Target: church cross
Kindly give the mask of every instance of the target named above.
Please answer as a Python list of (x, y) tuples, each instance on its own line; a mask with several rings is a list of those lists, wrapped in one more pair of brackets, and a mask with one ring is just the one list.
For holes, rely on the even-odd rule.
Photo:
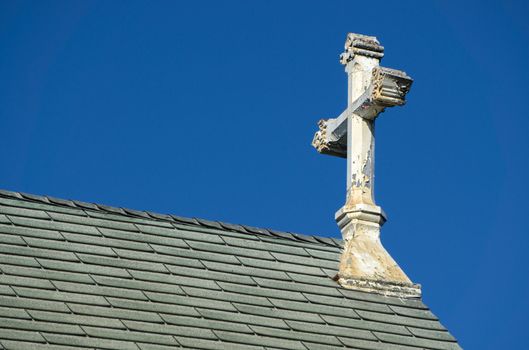
[(341, 259), (338, 280), (341, 285), (348, 288), (379, 292), (383, 294), (404, 297), (415, 297), (420, 294), (420, 287), (412, 283), (379, 242), (380, 228), (386, 220), (384, 212), (374, 202), (374, 161), (375, 139), (375, 119), (388, 107), (399, 106), (405, 104), (405, 97), (411, 86), (413, 80), (402, 71), (381, 67), (379, 63), (384, 54), (384, 49), (375, 37), (348, 33), (344, 51), (339, 58), (348, 76), (348, 100), (347, 107), (338, 117), (319, 121), (319, 129), (314, 136), (313, 145), (319, 153), (347, 158), (347, 188), (345, 205), (336, 213), (336, 219), (341, 230), (344, 241), (344, 248)]

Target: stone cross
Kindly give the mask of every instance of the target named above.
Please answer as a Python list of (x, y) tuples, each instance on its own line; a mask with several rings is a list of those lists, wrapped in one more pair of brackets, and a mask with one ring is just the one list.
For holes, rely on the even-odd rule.
[(404, 72), (379, 66), (384, 50), (375, 37), (349, 33), (346, 38), (345, 51), (339, 58), (348, 76), (348, 99), (347, 108), (336, 118), (319, 121), (319, 129), (313, 140), (313, 145), (320, 153), (347, 158), (347, 187), (345, 204), (336, 214), (336, 219), (341, 230), (344, 241), (344, 249), (341, 259), (338, 280), (344, 287), (404, 297), (415, 297), (420, 295), (420, 286), (413, 284), (379, 242), (380, 228), (386, 220), (384, 212), (374, 202), (374, 161), (375, 139), (375, 119), (388, 107), (399, 106), (405, 104), (405, 96), (412, 84), (412, 79)]

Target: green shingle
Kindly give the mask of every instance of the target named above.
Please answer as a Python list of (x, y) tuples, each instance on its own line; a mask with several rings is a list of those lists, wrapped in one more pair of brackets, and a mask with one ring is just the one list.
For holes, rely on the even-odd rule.
[(166, 324), (162, 325), (144, 322), (139, 322), (123, 321), (130, 330), (141, 331), (147, 334), (152, 333), (158, 333), (191, 337), (205, 339), (218, 339), (211, 330), (207, 329), (199, 328), (195, 327), (175, 326)]
[(10, 350), (40, 348), (53, 350), (84, 349), (168, 350), (176, 348), (226, 350), (314, 350), (347, 349), (380, 350), (459, 349), (457, 343), (420, 299), (402, 299), (343, 289), (332, 279), (337, 272), (340, 249), (332, 240), (302, 236), (197, 219), (187, 219), (35, 196), (24, 199), (18, 194), (0, 191), (0, 346)]
[(119, 350), (139, 350), (139, 348), (136, 344), (132, 342), (109, 339), (104, 339), (93, 337), (81, 337), (69, 336), (57, 334), (52, 334), (44, 333), (43, 336), (49, 343), (54, 344), (58, 344), (67, 345), (75, 347), (85, 347), (102, 349)]
[(270, 337), (250, 335), (243, 334), (230, 332), (220, 331), (216, 331), (215, 333), (221, 340), (226, 341), (238, 343), (243, 343), (255, 345), (271, 346), (280, 348), (284, 349), (295, 350), (307, 350), (300, 341), (296, 341), (284, 339), (276, 337)]
[(229, 302), (225, 301), (213, 300), (207, 297), (215, 293), (219, 293), (208, 290), (200, 290), (204, 292), (204, 294), (202, 294), (203, 298), (199, 298), (187, 295), (179, 295), (164, 293), (145, 292), (149, 299), (154, 302), (168, 303), (178, 305), (190, 306), (195, 307), (200, 307), (223, 310), (232, 311), (236, 311), (235, 307)]
[(77, 303), (97, 305), (106, 306), (110, 305), (104, 297), (100, 296), (75, 293), (64, 292), (52, 290), (46, 290), (14, 286), (13, 288), (18, 296), (30, 298), (42, 299), (56, 301), (73, 302)]
[(123, 323), (119, 320), (115, 318), (101, 317), (59, 313), (53, 312), (41, 311), (33, 310), (29, 310), (28, 312), (34, 320), (62, 323), (96, 326), (108, 328), (113, 328), (124, 329), (126, 328)]

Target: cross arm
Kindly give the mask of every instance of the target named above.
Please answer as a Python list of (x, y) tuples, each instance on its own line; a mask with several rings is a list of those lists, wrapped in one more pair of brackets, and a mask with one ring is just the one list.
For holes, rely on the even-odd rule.
[(315, 134), (312, 144), (319, 153), (347, 158), (347, 127), (348, 117), (353, 114), (368, 120), (374, 120), (386, 107), (399, 106), (405, 104), (405, 97), (410, 88), (413, 81), (405, 72), (388, 68), (380, 67), (375, 67), (372, 71), (372, 78), (371, 83), (363, 94), (356, 99), (353, 103), (336, 118), (327, 119), (323, 119), (318, 122), (319, 129)]

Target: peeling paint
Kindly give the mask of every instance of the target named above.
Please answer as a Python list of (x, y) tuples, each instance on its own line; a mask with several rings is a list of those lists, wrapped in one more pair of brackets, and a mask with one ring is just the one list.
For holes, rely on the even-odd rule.
[[(411, 78), (401, 71), (380, 67), (379, 63), (384, 54), (384, 49), (375, 37), (349, 33), (345, 45), (345, 51), (340, 57), (340, 62), (344, 65), (348, 78), (348, 108), (337, 118), (320, 121), (319, 130), (314, 137), (313, 144), (319, 152), (343, 157), (347, 155), (347, 180), (346, 203), (335, 216), (341, 230), (345, 243), (341, 258), (339, 272), (339, 281), (344, 287), (379, 292), (383, 294), (392, 293), (405, 297), (420, 295), (420, 286), (415, 286), (380, 243), (380, 228), (386, 220), (382, 209), (375, 204), (374, 193), (375, 119), (385, 108), (404, 104), (406, 95), (412, 83)], [(347, 145), (344, 150), (345, 139)]]

